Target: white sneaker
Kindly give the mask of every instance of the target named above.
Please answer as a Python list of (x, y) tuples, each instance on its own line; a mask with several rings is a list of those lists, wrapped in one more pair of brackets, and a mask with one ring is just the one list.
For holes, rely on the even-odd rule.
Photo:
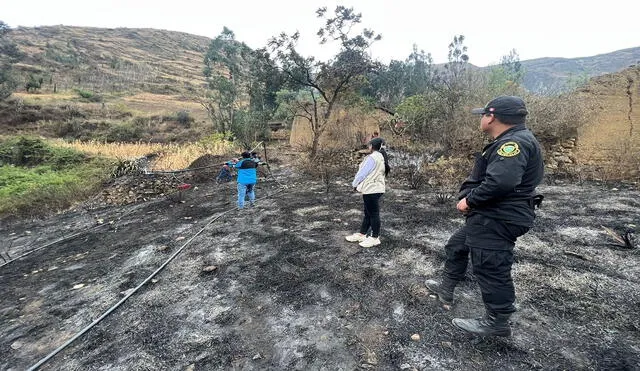
[(354, 233), (354, 234), (346, 236), (345, 239), (350, 242), (361, 242), (365, 240), (366, 239), (366, 235), (359, 233)]
[(381, 239), (368, 236), (361, 242), (358, 244), (362, 247), (371, 247), (376, 246), (381, 244), (380, 240)]

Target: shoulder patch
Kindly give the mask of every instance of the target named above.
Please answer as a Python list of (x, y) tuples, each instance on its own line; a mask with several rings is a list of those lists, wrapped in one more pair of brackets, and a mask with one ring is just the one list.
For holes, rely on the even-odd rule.
[(498, 151), (497, 150), (498, 155), (505, 157), (512, 157), (517, 156), (520, 152), (519, 145), (515, 142), (507, 142), (503, 144), (502, 144)]

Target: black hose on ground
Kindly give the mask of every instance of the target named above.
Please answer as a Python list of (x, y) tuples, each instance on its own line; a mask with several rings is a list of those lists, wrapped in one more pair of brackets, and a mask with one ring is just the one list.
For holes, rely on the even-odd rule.
[[(71, 344), (76, 340), (87, 332), (114, 311), (141, 288), (157, 275), (161, 271), (188, 245), (210, 225), (221, 217), (228, 213), (237, 210), (233, 207), (232, 209), (226, 210), (215, 216), (208, 222), (195, 234), (188, 240), (177, 250), (158, 268), (141, 283), (128, 293), (119, 301), (105, 312), (99, 317), (63, 344), (50, 353), (28, 369), (30, 371), (38, 369), (52, 358)], [(285, 190), (282, 188), (275, 192), (262, 198), (269, 198)]]
[[(66, 236), (60, 238), (56, 240), (39, 247), (31, 250), (4, 263), (0, 265), (0, 269), (1, 268), (13, 262), (23, 258), (33, 253), (56, 244), (70, 240), (85, 233), (98, 229), (102, 227), (112, 225), (109, 223), (105, 223), (97, 225), (85, 230)], [(133, 209), (122, 214), (116, 221), (116, 222), (120, 220), (125, 216), (129, 214), (135, 210), (135, 208), (131, 208)]]

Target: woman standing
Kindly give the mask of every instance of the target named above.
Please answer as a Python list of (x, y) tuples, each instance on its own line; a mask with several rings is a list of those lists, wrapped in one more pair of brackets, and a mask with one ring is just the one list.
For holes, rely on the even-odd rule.
[[(345, 237), (348, 242), (358, 242), (361, 247), (370, 247), (380, 245), (379, 235), (380, 231), (379, 201), (385, 191), (385, 177), (389, 173), (390, 169), (386, 152), (382, 147), (384, 143), (383, 138), (375, 137), (368, 144), (370, 153), (359, 166), (359, 170), (352, 183), (355, 190), (363, 194), (364, 208), (364, 215), (359, 232)], [(370, 229), (370, 235), (368, 235)]]

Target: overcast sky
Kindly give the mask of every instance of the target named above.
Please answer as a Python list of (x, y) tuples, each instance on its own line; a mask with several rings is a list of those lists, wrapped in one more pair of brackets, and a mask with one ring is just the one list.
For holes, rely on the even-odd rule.
[(23, 26), (62, 25), (104, 27), (146, 27), (181, 31), (213, 38), (226, 26), (234, 31), (238, 40), (246, 42), (252, 48), (263, 47), (269, 38), (283, 31), (290, 33), (299, 30), (301, 34), (301, 51), (324, 57), (315, 34), (321, 24), (315, 16), (315, 9), (326, 5), (331, 11), (338, 5), (352, 6), (362, 14), (363, 25), (382, 34), (384, 38), (375, 44), (372, 50), (373, 57), (387, 63), (391, 59), (405, 59), (411, 52), (413, 44), (431, 54), (437, 64), (447, 60), (447, 47), (454, 35), (465, 34), (470, 62), (479, 66), (495, 63), (512, 49), (516, 49), (522, 60), (544, 57), (576, 57), (596, 55), (622, 49), (640, 46), (640, 1), (634, 0), (583, 1), (543, 0), (520, 1), (420, 0), (348, 0), (344, 1), (276, 0), (211, 0), (207, 1), (185, 0), (0, 0), (0, 19), (12, 27)]

